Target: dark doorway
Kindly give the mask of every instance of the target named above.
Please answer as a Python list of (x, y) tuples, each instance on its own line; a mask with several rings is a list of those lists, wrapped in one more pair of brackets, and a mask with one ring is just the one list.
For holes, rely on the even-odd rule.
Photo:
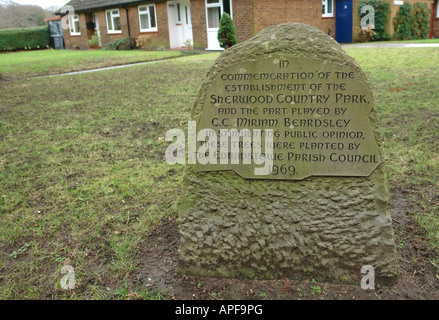
[(231, 9), (231, 0), (223, 0), (223, 11), (229, 14), (230, 15), (232, 14)]

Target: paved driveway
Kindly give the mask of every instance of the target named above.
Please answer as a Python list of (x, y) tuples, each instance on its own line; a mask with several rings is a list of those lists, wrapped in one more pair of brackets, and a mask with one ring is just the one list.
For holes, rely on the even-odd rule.
[(376, 43), (370, 42), (372, 43), (365, 43), (357, 44), (359, 43), (353, 44), (342, 44), (343, 47), (360, 47), (364, 48), (369, 47), (413, 47), (417, 48), (422, 47), (439, 47), (439, 43)]

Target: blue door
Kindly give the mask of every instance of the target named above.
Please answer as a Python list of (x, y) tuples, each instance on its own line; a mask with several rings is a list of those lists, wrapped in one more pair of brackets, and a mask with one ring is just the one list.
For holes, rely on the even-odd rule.
[(340, 43), (348, 43), (352, 42), (352, 35), (353, 13), (353, 0), (336, 0), (336, 41)]

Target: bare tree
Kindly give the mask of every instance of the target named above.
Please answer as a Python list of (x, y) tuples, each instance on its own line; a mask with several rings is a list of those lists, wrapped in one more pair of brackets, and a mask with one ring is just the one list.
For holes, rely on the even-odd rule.
[(6, 1), (2, 0), (0, 3), (0, 29), (13, 28), (22, 28), (40, 26), (47, 24), (43, 19), (54, 15), (54, 13), (50, 11), (44, 9), (38, 6), (32, 5), (20, 5), (11, 1)]

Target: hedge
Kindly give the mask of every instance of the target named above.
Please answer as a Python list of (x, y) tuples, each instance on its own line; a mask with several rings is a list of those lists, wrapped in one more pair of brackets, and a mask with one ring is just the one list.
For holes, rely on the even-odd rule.
[(361, 13), (362, 6), (368, 5), (372, 6), (375, 11), (375, 26), (374, 30), (376, 34), (374, 35), (372, 40), (379, 41), (390, 40), (391, 36), (385, 32), (386, 26), (389, 20), (390, 10), (388, 2), (384, 2), (380, 0), (361, 0), (358, 6), (358, 13), (361, 19), (368, 13)]
[(410, 3), (406, 3), (400, 7), (398, 14), (394, 17), (394, 26), (395, 34), (394, 34), (396, 38), (402, 40), (423, 39), (427, 39), (430, 29), (430, 10), (426, 4), (417, 2), (412, 6)]
[(50, 44), (50, 39), (48, 26), (43, 26), (41, 27), (30, 28), (12, 29), (8, 29), (0, 30), (0, 51), (10, 51), (26, 49), (26, 50), (33, 49), (37, 49), (48, 48)]
[(108, 50), (127, 50), (134, 49), (136, 45), (136, 41), (135, 39), (131, 37), (126, 37), (128, 38), (121, 38), (111, 42), (107, 43), (103, 46), (103, 49)]

